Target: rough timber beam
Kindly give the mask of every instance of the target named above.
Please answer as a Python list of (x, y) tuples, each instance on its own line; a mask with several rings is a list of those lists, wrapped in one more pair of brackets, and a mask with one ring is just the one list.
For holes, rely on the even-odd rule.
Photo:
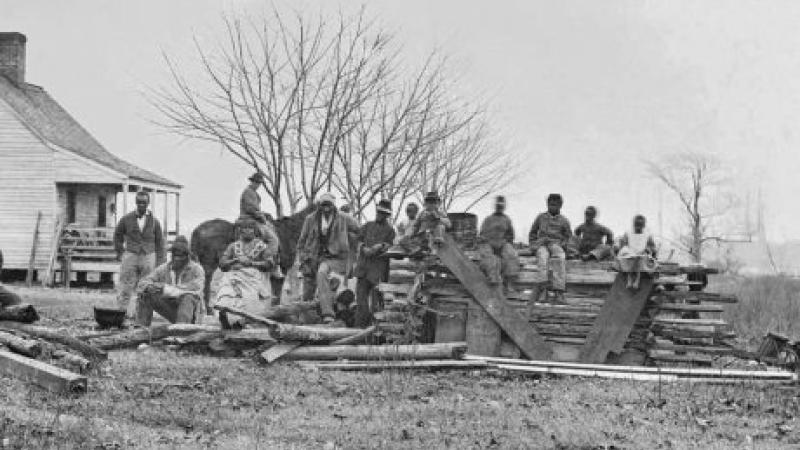
[(53, 392), (64, 392), (81, 393), (87, 390), (87, 377), (29, 358), (6, 351), (0, 351), (0, 374), (8, 375), (29, 382)]
[(537, 333), (520, 311), (508, 305), (502, 291), (502, 286), (490, 286), (485, 276), (480, 270), (458, 247), (451, 235), (446, 235), (444, 243), (436, 252), (440, 259), (460, 281), (477, 302), (520, 349), (529, 359), (551, 359), (553, 351), (549, 344)]

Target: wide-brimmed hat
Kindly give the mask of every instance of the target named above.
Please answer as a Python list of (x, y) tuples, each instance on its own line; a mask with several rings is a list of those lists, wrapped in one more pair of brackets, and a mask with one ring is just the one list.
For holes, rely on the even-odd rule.
[(248, 180), (254, 183), (263, 183), (265, 179), (264, 174), (261, 172), (256, 172), (248, 178)]
[(187, 254), (191, 253), (190, 252), (188, 239), (182, 235), (177, 235), (175, 239), (170, 247), (169, 251), (174, 253), (176, 251), (181, 251)]
[(319, 196), (318, 200), (318, 204), (329, 203), (332, 205), (335, 205), (335, 197), (333, 194), (329, 193), (324, 193)]
[(392, 213), (392, 205), (390, 200), (386, 199), (381, 199), (378, 204), (376, 208), (377, 212), (385, 213), (391, 215)]
[(434, 201), (432, 202), (437, 202), (441, 201), (437, 191), (433, 190), (426, 193), (424, 197), (424, 201), (427, 202)]

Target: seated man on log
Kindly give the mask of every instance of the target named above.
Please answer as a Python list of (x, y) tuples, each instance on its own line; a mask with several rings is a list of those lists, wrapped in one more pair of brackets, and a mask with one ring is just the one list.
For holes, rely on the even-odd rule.
[(575, 236), (578, 241), (577, 246), (578, 253), (581, 260), (586, 261), (594, 260), (599, 261), (609, 259), (612, 255), (612, 248), (614, 240), (612, 231), (606, 227), (596, 222), (597, 210), (594, 206), (588, 206), (584, 212), (585, 221), (575, 229)]
[[(20, 297), (16, 294), (10, 291), (1, 285), (0, 286), (0, 308), (21, 304), (22, 302)], [(2, 274), (3, 259), (3, 255), (0, 249), (0, 274)]]
[(555, 193), (549, 195), (547, 199), (547, 211), (538, 215), (533, 224), (529, 233), (529, 242), (531, 249), (537, 253), (538, 278), (532, 290), (531, 305), (539, 300), (540, 295), (548, 280), (548, 272), (552, 273), (552, 288), (556, 296), (556, 302), (560, 303), (564, 302), (564, 294), (566, 283), (566, 247), (572, 236), (571, 226), (567, 218), (561, 215), (560, 211), (564, 201), (560, 194)]
[(367, 222), (362, 229), (358, 239), (359, 245), (359, 255), (354, 274), (357, 277), (355, 327), (365, 328), (371, 324), (374, 313), (382, 309), (381, 305), (376, 304), (379, 296), (375, 294), (375, 289), (379, 283), (387, 281), (389, 274), (389, 260), (385, 254), (394, 241), (395, 231), (388, 221), (392, 214), (392, 206), (390, 200), (380, 200), (377, 206), (375, 221)]
[(497, 196), (495, 203), (495, 209), (494, 213), (485, 218), (480, 228), (479, 237), (481, 242), (479, 246), (480, 266), (489, 279), (489, 283), (496, 284), (502, 283), (507, 292), (511, 288), (510, 282), (517, 278), (520, 268), (520, 262), (516, 251), (513, 246), (514, 234), (513, 225), (509, 217), (504, 213), (506, 206), (505, 196)]
[(306, 217), (297, 244), (297, 254), (299, 259), (304, 280), (304, 288), (303, 297), (304, 301), (312, 301), (316, 291), (319, 300), (322, 319), (324, 323), (333, 323), (335, 314), (334, 307), (334, 294), (329, 283), (329, 274), (334, 273), (346, 275), (348, 262), (350, 258), (350, 244), (357, 236), (359, 232), (359, 226), (352, 217), (338, 212), (335, 206), (335, 197), (328, 192), (320, 196), (318, 209)]
[(138, 297), (137, 302), (137, 325), (144, 326), (150, 326), (154, 310), (171, 323), (184, 323), (201, 324), (205, 311), (203, 300), (203, 294), (205, 275), (202, 266), (190, 259), (189, 244), (185, 236), (177, 236), (170, 249), (171, 260), (159, 266), (152, 272), (141, 280), (137, 286)]
[[(278, 244), (273, 236), (268, 236), (266, 241), (257, 237), (258, 223), (249, 218), (238, 221), (238, 239), (229, 245), (220, 259), (219, 267), (224, 272), (216, 295), (215, 304), (240, 309), (256, 315), (264, 315), (271, 304), (272, 291), (269, 274), (275, 264), (274, 259), (277, 254)], [(234, 327), (241, 328), (244, 324), (244, 318), (237, 316), (229, 316), (224, 312), (220, 312), (219, 318), (223, 328), (228, 329)]]

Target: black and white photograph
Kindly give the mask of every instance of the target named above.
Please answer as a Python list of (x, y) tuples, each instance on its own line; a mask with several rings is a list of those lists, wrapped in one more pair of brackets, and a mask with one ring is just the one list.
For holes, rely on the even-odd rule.
[(0, 449), (455, 449), (799, 449), (800, 436), (800, 2), (789, 0), (129, 0), (0, 0), (0, 405)]

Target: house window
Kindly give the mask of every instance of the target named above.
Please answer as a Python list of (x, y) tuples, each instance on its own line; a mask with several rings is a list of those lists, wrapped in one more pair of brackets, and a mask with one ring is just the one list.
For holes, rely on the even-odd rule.
[(97, 227), (107, 227), (107, 217), (106, 196), (98, 196), (98, 212)]
[(66, 209), (67, 223), (71, 224), (76, 222), (76, 192), (73, 190), (67, 190), (67, 202)]

